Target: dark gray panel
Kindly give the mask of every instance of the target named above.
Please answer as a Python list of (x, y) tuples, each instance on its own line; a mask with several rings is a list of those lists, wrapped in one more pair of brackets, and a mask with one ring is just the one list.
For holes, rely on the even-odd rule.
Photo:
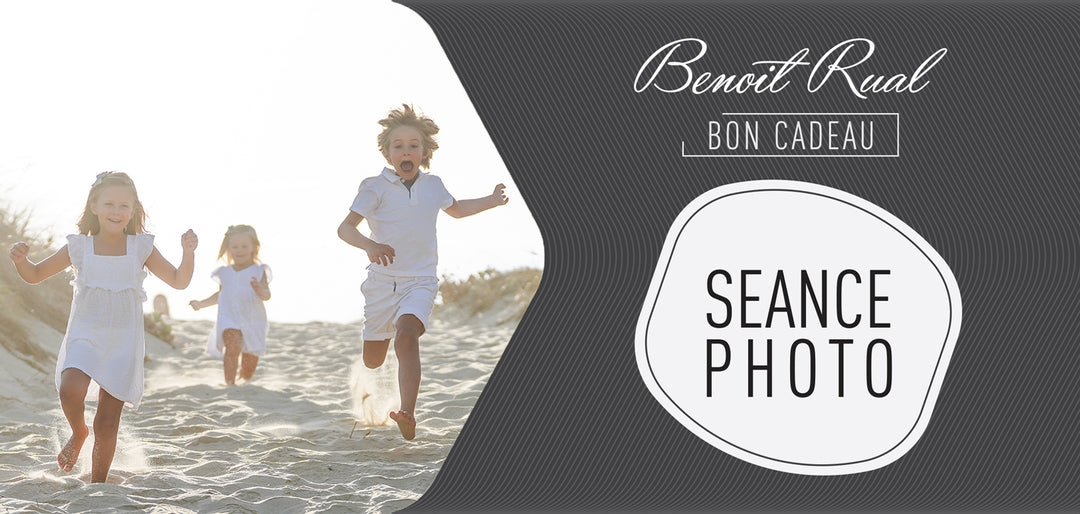
[[(545, 241), (544, 281), (431, 489), (410, 509), (679, 510), (813, 509), (832, 510), (1078, 509), (1077, 383), (1080, 279), (1076, 263), (1080, 230), (1076, 152), (1078, 7), (1066, 4), (867, 4), (545, 3), (404, 1), (432, 26), (534, 215)], [(668, 226), (689, 200), (718, 185), (754, 179), (788, 179), (819, 183), (858, 195), (890, 211), (923, 235), (951, 265), (963, 294), (964, 324), (932, 421), (923, 438), (907, 456), (880, 470), (851, 476), (813, 477), (778, 473), (739, 461), (702, 442), (669, 417), (643, 386), (634, 359), (634, 329)], [(950, 50), (917, 95), (879, 95), (862, 101), (840, 87), (809, 94), (801, 86), (777, 95), (666, 95), (633, 93), (633, 79), (643, 60), (662, 44), (683, 37), (700, 37), (712, 45), (703, 69), (742, 70), (755, 60), (787, 57), (803, 46), (817, 54), (849, 37), (868, 37), (879, 45), (869, 72), (907, 72), (940, 47)], [(892, 159), (682, 159), (677, 146), (722, 112), (900, 112), (902, 156)]]

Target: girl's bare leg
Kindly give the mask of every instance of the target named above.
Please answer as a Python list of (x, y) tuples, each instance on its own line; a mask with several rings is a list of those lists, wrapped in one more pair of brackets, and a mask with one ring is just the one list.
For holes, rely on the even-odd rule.
[(75, 368), (67, 368), (61, 372), (61, 384), (59, 392), (62, 409), (68, 421), (72, 431), (72, 435), (58, 455), (57, 459), (59, 468), (68, 473), (73, 469), (85, 440), (89, 434), (89, 430), (85, 422), (84, 411), (84, 401), (91, 378), (80, 370)]
[(247, 353), (242, 353), (241, 357), (240, 370), (239, 374), (240, 378), (246, 381), (250, 381), (252, 378), (258, 363), (259, 357), (255, 355)]
[(112, 396), (103, 389), (100, 389), (98, 406), (93, 425), (95, 438), (92, 459), (91, 483), (99, 483), (106, 481), (114, 456), (120, 419), (124, 402)]
[(391, 418), (396, 422), (404, 438), (411, 441), (415, 436), (415, 429), (416, 423), (414, 413), (421, 377), (421, 370), (419, 348), (419, 338), (425, 331), (424, 325), (415, 315), (405, 314), (398, 319), (396, 325), (397, 331), (394, 343), (395, 351), (398, 361), (398, 375), (401, 410), (395, 413), (391, 413)]
[(243, 345), (243, 340), (241, 332), (235, 329), (226, 329), (222, 334), (224, 349), (224, 376), (226, 384), (234, 386), (236, 377), (239, 359)]

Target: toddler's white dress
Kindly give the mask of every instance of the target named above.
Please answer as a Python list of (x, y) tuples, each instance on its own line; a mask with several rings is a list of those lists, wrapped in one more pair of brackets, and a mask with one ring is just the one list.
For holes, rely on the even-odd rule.
[(250, 284), (252, 279), (261, 280), (265, 273), (268, 284), (272, 279), (271, 270), (266, 264), (254, 264), (238, 272), (230, 266), (219, 267), (211, 273), (212, 279), (220, 285), (217, 304), (218, 314), (214, 329), (208, 339), (206, 353), (222, 359), (224, 347), (222, 335), (226, 329), (238, 329), (243, 336), (244, 346), (241, 352), (261, 356), (266, 352), (266, 338), (268, 331), (267, 317), (263, 300), (255, 293)]
[(94, 254), (93, 236), (83, 235), (67, 235), (69, 257), (75, 272), (73, 300), (67, 330), (58, 354), (55, 378), (56, 387), (60, 388), (62, 371), (69, 368), (78, 368), (92, 378), (87, 398), (97, 399), (98, 387), (137, 409), (142, 398), (144, 387), (144, 354), (145, 350), (143, 304), (146, 299), (143, 283), (146, 273), (144, 266), (153, 249), (154, 236), (147, 234), (127, 235), (125, 256), (103, 256)]

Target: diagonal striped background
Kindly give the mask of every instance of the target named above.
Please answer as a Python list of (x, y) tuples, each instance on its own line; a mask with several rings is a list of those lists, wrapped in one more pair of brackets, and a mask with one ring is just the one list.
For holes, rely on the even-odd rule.
[[(1078, 419), (1080, 303), (1077, 129), (1080, 7), (1066, 4), (780, 3), (446, 2), (407, 0), (435, 31), (544, 235), (546, 257), (543, 283), (432, 487), (410, 510), (780, 510), (961, 509), (1068, 510), (1080, 509)], [(639, 376), (634, 357), (634, 329), (666, 231), (679, 211), (698, 194), (722, 184), (758, 179), (804, 180), (848, 191), (887, 209), (921, 233), (951, 265), (963, 294), (964, 324), (934, 415), (924, 437), (908, 455), (884, 469), (852, 476), (812, 477), (779, 473), (740, 462), (699, 440), (674, 420), (651, 398)], [(846, 38), (867, 37), (878, 45), (862, 72), (909, 73), (934, 51), (947, 46), (949, 53), (928, 76), (930, 83), (920, 94), (878, 95), (862, 101), (838, 86), (807, 94), (804, 67), (792, 73), (793, 85), (778, 95), (634, 94), (633, 79), (645, 58), (667, 41), (698, 36), (711, 46), (699, 70), (742, 73), (756, 60), (783, 59), (808, 46), (811, 60)], [(679, 141), (704, 135), (706, 122), (725, 112), (900, 112), (900, 159), (680, 159)]]

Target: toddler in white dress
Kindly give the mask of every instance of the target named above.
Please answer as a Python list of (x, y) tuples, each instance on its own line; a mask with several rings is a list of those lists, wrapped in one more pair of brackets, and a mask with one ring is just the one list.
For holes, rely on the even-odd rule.
[(25, 242), (17, 242), (10, 252), (20, 277), (33, 285), (70, 267), (75, 269), (74, 291), (68, 327), (58, 354), (55, 380), (63, 410), (73, 434), (58, 455), (58, 466), (67, 473), (73, 468), (89, 432), (84, 416), (84, 401), (88, 394), (98, 393), (98, 406), (93, 423), (94, 441), (91, 482), (104, 482), (111, 467), (121, 415), (125, 402), (137, 409), (143, 395), (144, 330), (142, 304), (147, 298), (142, 286), (146, 268), (175, 289), (185, 289), (192, 277), (197, 236), (189, 229), (182, 237), (183, 256), (179, 268), (174, 268), (154, 246), (154, 236), (144, 233), (145, 212), (131, 179), (124, 173), (106, 172), (98, 175), (91, 188), (82, 216), (78, 222), (79, 234), (67, 236), (67, 244), (50, 256), (36, 264), (27, 260), (30, 248)]
[(248, 381), (252, 380), (259, 358), (265, 353), (268, 325), (264, 302), (270, 299), (270, 291), (268, 285), (272, 278), (269, 266), (259, 263), (258, 256), (260, 245), (255, 229), (247, 225), (235, 225), (229, 227), (223, 241), (218, 258), (226, 257), (228, 265), (215, 269), (210, 276), (220, 285), (219, 291), (204, 300), (194, 300), (189, 303), (196, 310), (214, 305), (218, 305), (218, 314), (214, 329), (209, 337), (206, 352), (214, 357), (223, 358), (225, 384), (235, 384), (239, 359), (239, 374), (241, 379)]

